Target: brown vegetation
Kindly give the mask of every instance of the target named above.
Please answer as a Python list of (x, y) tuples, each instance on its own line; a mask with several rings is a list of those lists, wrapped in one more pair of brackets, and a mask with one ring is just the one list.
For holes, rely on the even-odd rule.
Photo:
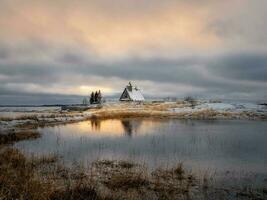
[(0, 121), (5, 121), (20, 120), (38, 120), (38, 119), (37, 115), (20, 115), (22, 116), (10, 117), (4, 117), (2, 116), (0, 117)]
[(149, 182), (146, 178), (142, 176), (142, 174), (123, 173), (121, 174), (115, 174), (111, 176), (111, 178), (106, 181), (105, 184), (108, 188), (115, 190), (122, 189), (120, 190), (137, 189), (143, 187), (145, 187), (149, 185)]
[(31, 130), (25, 130), (23, 131), (7, 133), (6, 134), (0, 133), (0, 144), (9, 144), (17, 141), (30, 139), (34, 139), (40, 137), (40, 136), (39, 132)]
[[(144, 167), (125, 161), (111, 161), (107, 160), (95, 162), (90, 169), (86, 170), (81, 167), (69, 168), (64, 167), (56, 155), (50, 155), (42, 157), (27, 158), (17, 150), (6, 147), (0, 151), (0, 199), (44, 199), (59, 200), (63, 199), (70, 200), (91, 199), (89, 200), (120, 199), (209, 199), (226, 198), (235, 195), (240, 199), (245, 198), (255, 198), (262, 199), (266, 198), (266, 194), (261, 189), (256, 191), (252, 189), (229, 190), (214, 188), (209, 184), (205, 183), (202, 187), (200, 181), (193, 175), (186, 171), (181, 163), (172, 169), (158, 169), (152, 172), (148, 171)], [(208, 182), (207, 178), (204, 182)]]
[[(57, 159), (54, 157), (28, 159), (17, 150), (10, 148), (6, 148), (0, 152), (0, 199), (79, 199), (116, 199), (120, 198), (127, 199), (143, 199), (144, 195), (148, 199), (164, 199), (178, 199), (188, 193), (191, 187), (188, 183), (186, 184), (176, 180), (176, 173), (180, 174), (181, 172), (176, 170), (172, 171), (168, 171), (160, 170), (156, 171), (151, 175), (142, 168), (129, 167), (129, 163), (125, 161), (101, 161), (94, 166), (92, 170), (93, 174), (85, 173), (81, 170), (74, 169), (70, 170), (56, 163)], [(51, 166), (46, 169), (45, 165)], [(122, 169), (121, 166), (128, 166)], [(172, 176), (168, 176), (171, 172)]]
[(112, 119), (133, 118), (147, 117), (154, 118), (167, 118), (188, 119), (215, 119), (219, 118), (219, 114), (220, 115), (222, 119), (225, 115), (224, 116), (218, 112), (210, 109), (205, 109), (207, 110), (202, 110), (191, 112), (184, 112), (176, 113), (172, 112), (156, 111), (149, 111), (145, 110), (141, 111), (121, 110), (105, 110), (97, 112), (96, 112), (90, 117), (93, 119)]
[(6, 148), (0, 152), (0, 199), (27, 199), (31, 200), (48, 199), (74, 199), (99, 199), (96, 192), (91, 184), (87, 184), (85, 181), (80, 183), (76, 183), (72, 185), (65, 184), (65, 185), (59, 184), (63, 179), (59, 180), (57, 176), (52, 176), (56, 167), (48, 168), (49, 171), (46, 172), (42, 165), (53, 164), (57, 159), (46, 158), (42, 158), (37, 160), (33, 159), (33, 160), (27, 158), (17, 150), (10, 148)]
[(3, 152), (0, 153), (0, 199), (47, 199), (48, 195), (51, 190), (51, 186), (43, 183), (39, 179), (39, 178), (35, 176), (34, 171), (30, 164), (29, 164), (24, 156), (16, 150), (10, 148), (6, 148)]

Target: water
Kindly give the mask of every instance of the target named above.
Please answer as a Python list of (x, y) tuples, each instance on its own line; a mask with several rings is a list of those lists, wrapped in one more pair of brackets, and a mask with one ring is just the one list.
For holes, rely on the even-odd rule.
[(29, 154), (36, 154), (40, 155), (50, 153), (56, 153), (60, 155), (66, 164), (70, 164), (74, 162), (79, 162), (86, 166), (97, 159), (102, 159), (131, 160), (138, 163), (145, 164), (151, 168), (166, 167), (170, 167), (174, 166), (179, 162), (183, 162), (186, 168), (194, 173), (204, 174), (207, 173), (211, 176), (215, 176), (222, 179), (229, 178), (235, 181), (250, 182), (262, 184), (267, 182), (267, 123), (263, 121), (213, 120), (179, 120), (133, 119), (125, 119), (121, 120), (86, 121), (77, 123), (41, 128), (42, 137), (36, 140), (24, 141), (15, 144), (16, 147)]

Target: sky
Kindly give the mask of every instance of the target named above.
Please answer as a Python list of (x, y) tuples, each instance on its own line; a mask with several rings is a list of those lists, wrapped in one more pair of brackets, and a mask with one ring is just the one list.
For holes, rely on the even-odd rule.
[(118, 96), (130, 80), (139, 87), (147, 97), (165, 97), (169, 96), (182, 98), (189, 95), (200, 98), (266, 100), (267, 92), (267, 0), (261, 0), (163, 0), (74, 0), (0, 0), (0, 104), (36, 104), (74, 102), (80, 101), (81, 96), (86, 96), (93, 90), (101, 90), (104, 96)]

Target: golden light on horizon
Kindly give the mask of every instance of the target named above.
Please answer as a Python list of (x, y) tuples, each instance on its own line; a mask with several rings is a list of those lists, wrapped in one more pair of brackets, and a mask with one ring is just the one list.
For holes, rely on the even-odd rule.
[(94, 91), (98, 91), (100, 90), (102, 92), (107, 93), (111, 93), (113, 91), (112, 88), (105, 87), (101, 86), (93, 86), (81, 85), (79, 88), (79, 94), (87, 95), (92, 92)]

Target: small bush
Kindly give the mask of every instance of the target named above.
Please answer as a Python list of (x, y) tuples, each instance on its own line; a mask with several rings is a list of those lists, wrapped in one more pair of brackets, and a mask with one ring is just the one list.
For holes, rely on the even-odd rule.
[(108, 181), (105, 182), (105, 183), (108, 188), (115, 190), (121, 189), (126, 190), (134, 188), (136, 189), (141, 187), (144, 186), (148, 186), (150, 182), (139, 174), (117, 174), (112, 176), (111, 177)]
[(197, 104), (197, 101), (192, 97), (190, 96), (188, 96), (184, 98), (184, 101), (188, 102), (193, 109)]
[(85, 200), (83, 199), (90, 200), (97, 200), (101, 199), (98, 195), (94, 187), (86, 185), (77, 185), (72, 188), (64, 190), (57, 190), (55, 191), (51, 194), (49, 199), (52, 200)]
[(134, 163), (127, 161), (119, 161), (118, 163), (119, 167), (129, 169), (134, 167), (136, 165)]
[(178, 177), (179, 179), (183, 179), (183, 174), (184, 176), (185, 172), (183, 168), (183, 164), (181, 163), (180, 162), (174, 170), (174, 172)]

